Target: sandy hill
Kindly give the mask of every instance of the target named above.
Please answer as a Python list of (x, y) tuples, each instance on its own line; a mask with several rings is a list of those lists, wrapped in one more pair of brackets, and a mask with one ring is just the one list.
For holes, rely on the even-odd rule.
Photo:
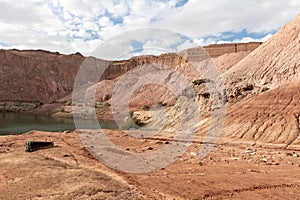
[(252, 52), (253, 51), (242, 51), (234, 53), (236, 52), (221, 55), (221, 56), (214, 58), (213, 59), (213, 60), (215, 64), (218, 68), (220, 71), (220, 73), (224, 73), (234, 66)]
[(275, 88), (279, 86), (288, 84), (299, 79), (300, 67), (300, 19), (300, 15), (299, 15), (281, 29), (270, 39), (264, 43), (245, 58), (225, 73), (224, 77), (230, 80), (229, 84), (246, 82), (251, 83), (259, 87), (266, 87)]
[(286, 87), (281, 87), (267, 92), (255, 97), (241, 101), (228, 107), (225, 127), (223, 131), (223, 136), (232, 138), (265, 143), (274, 143), (286, 148), (300, 147), (300, 105), (299, 107), (300, 92), (299, 88), (300, 84), (293, 84)]
[[(299, 104), (300, 92), (299, 88), (300, 58), (300, 16), (298, 16), (276, 33), (273, 37), (258, 48), (224, 74), (229, 90), (234, 91), (237, 96), (247, 96), (242, 92), (251, 94), (252, 92), (258, 95), (242, 100), (237, 103), (229, 105), (223, 136), (238, 139), (243, 139), (261, 142), (282, 144), (283, 147), (288, 147), (299, 146), (300, 142), (300, 127), (299, 123), (300, 109)], [(240, 90), (241, 86), (246, 84), (254, 86), (253, 90), (244, 91)]]
[[(300, 69), (300, 15), (293, 20), (277, 32), (274, 36), (248, 55), (247, 52), (238, 54), (226, 54), (213, 60), (221, 66), (231, 60), (235, 61), (235, 57), (245, 58), (242, 60), (237, 59), (236, 63), (227, 71), (223, 74), (224, 82), (226, 86), (228, 99), (227, 110), (224, 129), (221, 136), (227, 139), (249, 141), (260, 143), (273, 143), (285, 148), (300, 148), (300, 109), (299, 105), (300, 93), (300, 81), (299, 77)], [(180, 119), (180, 114), (173, 114), (173, 120), (168, 126), (171, 130)], [(204, 125), (200, 135), (205, 133), (205, 127), (209, 127), (210, 120)]]

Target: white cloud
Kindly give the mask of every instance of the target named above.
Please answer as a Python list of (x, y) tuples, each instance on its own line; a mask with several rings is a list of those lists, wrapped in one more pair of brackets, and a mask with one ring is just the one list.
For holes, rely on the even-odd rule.
[(106, 27), (107, 26), (111, 26), (115, 24), (108, 18), (109, 17), (103, 16), (99, 21), (100, 26), (105, 26)]
[(258, 42), (264, 42), (271, 38), (273, 35), (274, 34), (269, 34), (261, 38), (244, 37), (240, 39), (236, 39), (231, 41), (232, 40), (216, 40), (212, 41), (213, 39), (209, 41), (214, 44), (236, 43), (241, 43)]
[(190, 0), (182, 10), (173, 10), (169, 13), (164, 13), (164, 17), (160, 24), (161, 26), (179, 31), (191, 37), (200, 37), (207, 36), (207, 34), (214, 34), (226, 31), (237, 31), (245, 28), (251, 32), (267, 32), (278, 28), (296, 16), (299, 11), (300, 1), (293, 3), (299, 6), (291, 5), (290, 6), (289, 1), (275, 0), (253, 0), (249, 1), (245, 0), (204, 0), (200, 1), (196, 0)]
[(122, 17), (128, 14), (129, 10), (129, 5), (125, 2), (127, 1), (122, 1), (118, 4), (114, 5), (107, 9), (108, 12), (114, 17), (119, 18), (117, 17)]
[(58, 4), (59, 5), (64, 8), (65, 11), (69, 12), (74, 15), (77, 16), (85, 18), (92, 18), (95, 16), (97, 16), (105, 14), (105, 8), (111, 5), (111, 2), (109, 1), (88, 0), (60, 0)]
[[(66, 53), (82, 52), (87, 55), (102, 42), (122, 33), (140, 28), (151, 27), (165, 28), (179, 32), (193, 38), (193, 41), (182, 41), (175, 37), (166, 37), (156, 32), (150, 33), (141, 32), (135, 36), (137, 41), (143, 43), (143, 53), (153, 52), (155, 48), (170, 50), (175, 46), (179, 50), (192, 47), (196, 44), (201, 45), (224, 42), (266, 41), (273, 32), (299, 14), (300, 0), (266, 0), (262, 1), (258, 0), (190, 0), (182, 7), (175, 7), (179, 0), (162, 1), (158, 0), (151, 1), (143, 0), (116, 0), (110, 1), (88, 0), (21, 0), (17, 2), (5, 0), (0, 0), (0, 44), (2, 48), (34, 49), (39, 48)], [(223, 32), (239, 32), (244, 29), (251, 33), (265, 33), (260, 38), (249, 36), (245, 36), (240, 39), (232, 39), (229, 33), (225, 36)], [(131, 50), (135, 47), (125, 47)], [(154, 33), (157, 37), (151, 37)], [(120, 44), (120, 48), (124, 46), (124, 44)]]
[(202, 45), (200, 41), (196, 40), (188, 40), (186, 41), (177, 47), (177, 50), (180, 51), (191, 48), (201, 45)]

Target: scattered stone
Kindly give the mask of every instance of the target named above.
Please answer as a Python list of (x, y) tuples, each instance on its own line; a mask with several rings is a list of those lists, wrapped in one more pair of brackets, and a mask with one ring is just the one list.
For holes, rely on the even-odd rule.
[(279, 165), (279, 163), (273, 160), (272, 161), (265, 163), (268, 165)]
[(271, 89), (269, 88), (265, 87), (261, 89), (261, 92), (265, 92)]
[(54, 143), (52, 142), (36, 141), (27, 141), (25, 144), (25, 151), (30, 152), (37, 151), (35, 150), (50, 148), (54, 147)]
[(71, 130), (67, 130), (65, 131), (63, 132), (65, 133), (71, 133)]
[(254, 88), (255, 87), (251, 84), (249, 84), (245, 86), (241, 89), (244, 91), (252, 91)]
[(262, 158), (261, 161), (266, 163), (268, 161), (267, 158)]
[(197, 153), (195, 152), (190, 152), (190, 155), (193, 156), (197, 156)]
[(259, 173), (259, 171), (254, 169), (248, 169), (248, 172)]
[(195, 85), (201, 85), (202, 84), (212, 82), (208, 79), (197, 79), (199, 80), (194, 80), (192, 83)]
[(251, 150), (253, 149), (247, 148), (245, 152), (248, 153), (253, 153), (255, 151)]
[(201, 96), (206, 99), (210, 98), (210, 93), (207, 92), (199, 94)]
[(293, 157), (298, 158), (299, 156), (299, 155), (295, 153), (294, 152)]

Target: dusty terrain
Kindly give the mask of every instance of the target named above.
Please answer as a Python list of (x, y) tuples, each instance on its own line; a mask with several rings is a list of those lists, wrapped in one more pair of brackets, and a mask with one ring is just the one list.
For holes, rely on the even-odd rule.
[[(92, 157), (82, 145), (76, 132), (68, 133), (48, 133), (33, 131), (24, 135), (1, 137), (0, 162), (1, 175), (0, 180), (0, 199), (7, 199), (298, 199), (300, 186), (300, 152), (295, 150), (286, 150), (270, 146), (266, 148), (254, 143), (228, 143), (224, 141), (220, 143), (203, 159), (196, 156), (201, 144), (196, 140), (186, 153), (173, 163), (165, 168), (151, 173), (134, 174), (118, 172), (107, 168)], [(143, 139), (137, 139), (120, 132), (107, 130), (106, 134), (116, 145), (133, 152), (150, 152), (162, 147), (170, 139), (168, 136)], [(29, 153), (24, 151), (25, 140), (54, 141), (55, 148), (44, 149)]]
[[(98, 199), (139, 199), (140, 195), (133, 186), (130, 186), (125, 179), (94, 160), (84, 148), (75, 133), (68, 134), (58, 133), (52, 133), (32, 132), (27, 134), (19, 136), (9, 136), (1, 137), (1, 175), (0, 198), (3, 199)], [(24, 152), (24, 145), (26, 140), (54, 141), (55, 147), (50, 149), (45, 149), (30, 153)]]
[[(1, 199), (87, 199), (103, 199), (107, 198), (122, 199), (237, 199), (299, 199), (300, 177), (300, 109), (299, 105), (300, 63), (300, 15), (281, 29), (270, 39), (261, 45), (255, 44), (209, 46), (215, 64), (219, 70), (226, 89), (226, 99), (217, 99), (226, 104), (225, 122), (218, 142), (213, 150), (202, 160), (197, 155), (212, 121), (209, 111), (221, 109), (211, 105), (209, 100), (212, 95), (206, 86), (215, 82), (200, 76), (191, 68), (191, 64), (187, 62), (200, 48), (189, 49), (184, 52), (164, 54), (160, 56), (148, 56), (134, 57), (126, 61), (116, 61), (112, 62), (94, 59), (99, 64), (110, 64), (102, 79), (89, 83), (82, 78), (83, 88), (78, 93), (90, 101), (93, 97), (92, 91), (96, 88), (96, 102), (87, 105), (88, 109), (80, 104), (81, 112), (93, 110), (95, 108), (101, 118), (111, 118), (110, 110), (112, 91), (117, 81), (122, 80), (121, 75), (132, 69), (142, 69), (141, 65), (152, 66), (150, 64), (167, 65), (183, 74), (196, 92), (198, 105), (204, 114), (198, 118), (200, 126), (195, 139), (187, 152), (170, 165), (162, 169), (149, 173), (134, 174), (115, 171), (106, 167), (93, 158), (83, 146), (77, 132), (67, 133), (44, 133), (35, 131), (19, 136), (5, 136), (0, 138)], [(1, 76), (1, 91), (6, 94), (1, 96), (0, 110), (29, 111), (54, 114), (56, 116), (72, 116), (72, 105), (70, 91), (75, 77), (65, 80), (67, 75), (76, 74), (79, 64), (84, 58), (79, 54), (64, 56), (54, 53), (11, 50), (13, 51), (1, 51)], [(132, 116), (138, 116), (149, 121), (147, 108), (140, 111), (142, 106), (159, 104), (166, 110), (170, 117), (165, 126), (165, 130), (172, 131), (179, 125), (181, 116), (176, 107), (175, 99), (164, 87), (145, 85), (136, 90), (129, 103), (133, 111)], [(105, 130), (107, 136), (118, 146), (125, 151), (139, 153), (154, 152), (173, 142), (174, 137), (171, 133), (161, 132), (157, 135), (138, 139), (121, 132)], [(24, 151), (25, 140), (45, 140), (55, 142), (55, 148), (45, 149), (30, 153)], [(47, 67), (45, 60), (50, 59), (53, 69), (40, 74), (41, 67)], [(204, 56), (197, 59), (203, 68), (211, 65)], [(163, 83), (167, 85), (177, 78), (170, 73)], [(17, 80), (9, 78), (9, 69), (15, 66), (17, 70), (11, 75)], [(95, 78), (93, 73), (88, 72), (85, 78)], [(19, 74), (25, 75), (30, 81), (23, 80)], [(212, 129), (216, 134), (218, 126), (213, 124)], [(154, 72), (156, 69), (147, 68), (148, 72)], [(156, 119), (162, 119), (157, 111)], [(73, 67), (70, 73), (65, 68)], [(198, 122), (187, 126), (198, 126)], [(22, 88), (25, 81), (28, 87)], [(24, 70), (25, 64), (31, 66)], [(182, 139), (181, 143), (189, 143)], [(150, 121), (156, 118), (150, 116)]]

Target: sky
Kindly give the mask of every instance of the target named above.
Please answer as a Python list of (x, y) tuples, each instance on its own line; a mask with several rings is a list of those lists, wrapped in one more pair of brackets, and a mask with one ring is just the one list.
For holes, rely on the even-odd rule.
[(99, 56), (112, 59), (110, 53), (118, 50), (114, 46), (124, 50), (118, 52), (117, 58), (129, 51), (132, 55), (149, 54), (155, 54), (159, 52), (177, 51), (196, 46), (204, 46), (210, 44), (234, 42), (266, 41), (281, 27), (299, 14), (300, 0), (147, 0), (53, 0), (0, 0), (0, 49), (42, 49), (67, 54), (79, 52), (87, 56), (91, 55), (100, 46), (101, 51), (106, 50)]

